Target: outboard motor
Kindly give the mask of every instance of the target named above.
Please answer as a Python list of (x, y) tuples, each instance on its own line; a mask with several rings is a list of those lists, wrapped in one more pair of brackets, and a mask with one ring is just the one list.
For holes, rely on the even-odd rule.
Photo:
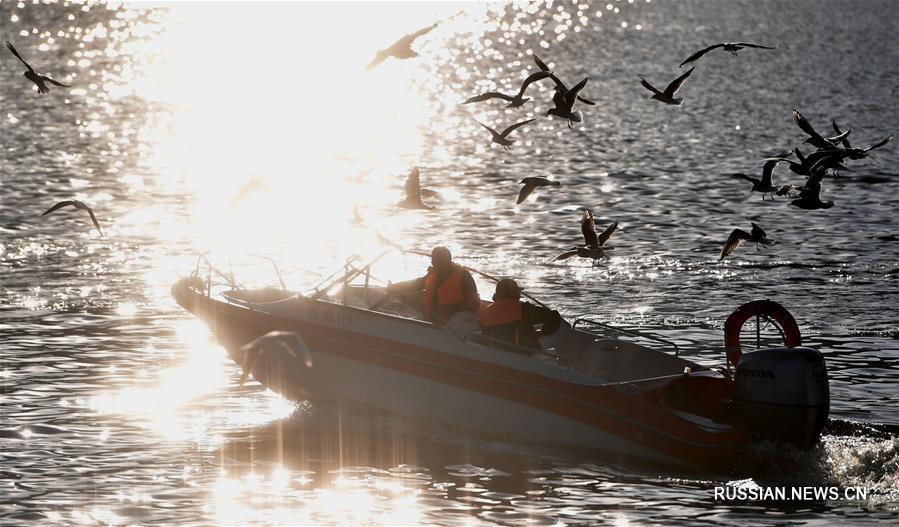
[(821, 353), (814, 349), (802, 347), (758, 349), (741, 355), (736, 369), (733, 402), (742, 427), (746, 432), (763, 439), (791, 443), (801, 448), (808, 448), (817, 441), (826, 422), (829, 412), (829, 385), (825, 361)]

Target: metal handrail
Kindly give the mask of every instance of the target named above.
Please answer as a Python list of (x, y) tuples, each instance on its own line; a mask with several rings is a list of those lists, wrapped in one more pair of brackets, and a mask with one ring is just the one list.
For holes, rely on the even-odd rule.
[(586, 317), (577, 317), (572, 324), (572, 329), (576, 328), (579, 323), (588, 323), (602, 328), (606, 330), (612, 331), (637, 337), (656, 341), (673, 347), (675, 351), (675, 356), (679, 357), (679, 347), (672, 341), (663, 338), (650, 335), (636, 331), (611, 326)]
[(501, 339), (493, 339), (479, 332), (470, 332), (462, 339), (469, 344), (481, 345), (485, 345), (485, 342), (480, 342), (474, 339), (483, 339), (488, 342), (492, 341), (496, 341), (502, 344), (502, 347), (494, 348), (501, 350), (522, 355), (530, 356), (539, 355), (547, 356), (564, 365), (565, 369), (571, 371), (570, 362), (565, 357), (545, 350), (524, 347)]

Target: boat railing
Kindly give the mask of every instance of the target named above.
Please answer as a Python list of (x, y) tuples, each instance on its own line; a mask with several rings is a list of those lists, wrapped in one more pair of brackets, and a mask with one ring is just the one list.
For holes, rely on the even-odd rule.
[[(577, 329), (578, 325), (586, 325), (600, 328), (606, 331), (629, 335), (635, 337), (654, 341), (662, 343), (673, 348), (675, 356), (679, 357), (679, 347), (673, 341), (641, 332), (617, 327), (606, 324), (592, 319), (588, 317), (577, 317), (572, 324), (572, 329)], [(592, 331), (589, 329), (585, 330), (595, 334), (597, 331)]]
[(533, 357), (536, 356), (542, 356), (550, 358), (559, 365), (570, 371), (571, 369), (569, 361), (566, 358), (547, 350), (529, 348), (505, 341), (491, 338), (479, 332), (471, 332), (464, 336), (464, 340), (468, 343), (478, 345), (486, 346), (521, 355)]

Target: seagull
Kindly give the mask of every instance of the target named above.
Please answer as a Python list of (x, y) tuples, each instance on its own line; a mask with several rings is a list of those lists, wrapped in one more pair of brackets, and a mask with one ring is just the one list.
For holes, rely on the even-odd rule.
[(432, 195), (437, 193), (430, 190), (421, 188), (420, 179), (420, 171), (418, 167), (413, 167), (408, 176), (404, 185), (405, 194), (405, 198), (395, 206), (402, 208), (433, 210), (434, 206), (427, 204), (422, 201), (422, 196), (429, 192)]
[(788, 163), (790, 170), (797, 175), (812, 176), (819, 172), (824, 172), (828, 169), (837, 170), (849, 170), (842, 164), (840, 155), (838, 150), (820, 150), (807, 157), (802, 154), (798, 147), (793, 150), (799, 162), (793, 161), (783, 155), (766, 159), (766, 161), (783, 162)]
[(416, 52), (411, 49), (411, 44), (418, 38), (432, 31), (439, 24), (435, 23), (430, 26), (413, 33), (406, 35), (387, 48), (378, 51), (372, 61), (366, 66), (366, 70), (370, 70), (374, 68), (389, 57), (393, 57), (397, 59), (409, 59), (419, 56)]
[[(543, 71), (549, 72), (550, 68), (536, 55), (531, 54), (537, 66)], [(556, 84), (555, 90), (558, 91), (567, 92), (568, 88), (557, 78), (553, 78)], [(595, 105), (595, 102), (584, 97), (580, 95), (576, 98), (583, 103), (589, 105)]]
[(566, 120), (570, 129), (573, 122), (582, 122), (583, 116), (580, 111), (574, 111), (573, 108), (578, 98), (577, 95), (584, 87), (589, 79), (585, 78), (569, 90), (563, 90), (564, 86), (555, 76), (551, 76), (557, 84), (557, 90), (553, 97), (553, 101), (556, 107), (549, 109), (544, 116), (551, 117), (558, 117)]
[(494, 98), (499, 98), (510, 102), (506, 108), (518, 108), (531, 99), (523, 96), (526, 90), (531, 83), (544, 79), (552, 75), (552, 71), (543, 71), (541, 70), (530, 75), (525, 79), (517, 94), (512, 96), (499, 92), (488, 92), (468, 98), (461, 104), (467, 104), (485, 101)]
[(654, 94), (651, 98), (670, 105), (681, 105), (683, 102), (683, 98), (674, 98), (675, 93), (680, 89), (683, 84), (696, 67), (689, 70), (685, 73), (671, 82), (666, 88), (664, 92), (661, 92), (643, 78), (641, 78), (641, 84), (647, 89), (653, 92)]
[(722, 249), (719, 257), (719, 261), (723, 259), (735, 251), (744, 241), (748, 241), (756, 243), (757, 251), (760, 244), (766, 247), (776, 242), (767, 238), (766, 233), (756, 223), (752, 223), (752, 228), (750, 234), (741, 229), (734, 229), (729, 236)]
[(231, 211), (239, 204), (248, 197), (251, 193), (259, 191), (271, 191), (271, 190), (260, 177), (256, 176), (243, 185), (241, 187), (231, 201), (227, 209), (226, 210)]
[(293, 358), (299, 353), (305, 367), (312, 367), (312, 356), (302, 337), (296, 333), (284, 331), (271, 331), (241, 347), (240, 350), (244, 355), (240, 385), (242, 387), (258, 361), (267, 350), (278, 349), (285, 351)]
[(592, 259), (595, 266), (597, 260), (605, 257), (605, 244), (618, 227), (618, 222), (614, 222), (600, 234), (597, 235), (594, 218), (592, 212), (588, 209), (586, 209), (582, 218), (581, 225), (581, 230), (585, 241), (585, 245), (575, 247), (557, 256), (551, 261), (564, 260), (575, 256), (579, 257)]
[(868, 152), (874, 149), (879, 148), (893, 140), (893, 136), (891, 135), (884, 138), (880, 141), (864, 149), (854, 147), (837, 150), (841, 156), (854, 160), (862, 159), (869, 156)]
[(518, 128), (537, 120), (537, 118), (534, 118), (516, 123), (508, 127), (500, 134), (490, 127), (476, 120), (477, 123), (489, 131), (492, 135), (492, 142), (501, 145), (505, 150), (509, 150), (509, 148), (515, 141), (506, 137)]
[(772, 175), (774, 168), (782, 159), (782, 157), (776, 157), (766, 161), (763, 167), (761, 179), (755, 178), (742, 173), (735, 173), (731, 176), (743, 179), (752, 183), (752, 187), (751, 192), (761, 192), (763, 201), (767, 193), (773, 196), (780, 188), (772, 184)]
[(57, 203), (40, 215), (44, 216), (66, 206), (73, 206), (77, 209), (86, 210), (90, 216), (91, 220), (102, 237), (103, 234), (98, 221), (95, 216), (94, 211), (88, 206), (81, 201), (77, 200), (65, 200)]
[(364, 222), (363, 218), (360, 216), (357, 205), (353, 203), (352, 211), (352, 215), (349, 221), (354, 225), (362, 225)]
[(804, 142), (821, 149), (830, 149), (835, 147), (843, 141), (849, 135), (850, 131), (843, 132), (834, 137), (826, 138), (817, 133), (805, 117), (798, 111), (794, 109), (792, 113), (793, 118), (796, 123), (804, 132), (810, 136)]
[(799, 208), (807, 210), (828, 209), (834, 206), (834, 201), (821, 201), (820, 196), (822, 187), (821, 182), (825, 172), (821, 170), (813, 174), (806, 183), (804, 188), (800, 191), (799, 198), (793, 200), (790, 204)]
[(520, 181), (520, 184), (524, 184), (519, 193), (516, 204), (521, 204), (533, 191), (539, 187), (550, 186), (559, 186), (560, 182), (543, 177), (526, 177)]
[(762, 49), (776, 49), (776, 47), (767, 46), (749, 43), (742, 42), (738, 43), (721, 43), (710, 46), (693, 54), (680, 64), (680, 68), (701, 58), (706, 53), (719, 47), (735, 56), (736, 56), (738, 51), (746, 47)]
[(33, 67), (24, 60), (14, 47), (11, 42), (7, 40), (6, 45), (7, 47), (28, 69), (23, 75), (35, 84), (38, 88), (40, 94), (49, 93), (49, 89), (44, 82), (48, 82), (56, 86), (68, 88), (72, 86), (61, 83), (47, 76), (39, 74), (35, 71)]

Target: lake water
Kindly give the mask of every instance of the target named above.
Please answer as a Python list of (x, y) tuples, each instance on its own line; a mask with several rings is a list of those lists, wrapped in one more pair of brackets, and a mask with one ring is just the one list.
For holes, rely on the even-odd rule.
[[(716, 525), (899, 523), (899, 309), (899, 153), (893, 141), (823, 184), (829, 210), (806, 211), (760, 197), (730, 173), (760, 174), (764, 158), (795, 146), (811, 151), (790, 115), (795, 107), (828, 136), (832, 117), (851, 132), (853, 147), (872, 144), (899, 129), (899, 4), (889, 1), (642, 1), (503, 4), (384, 4), (194, 3), (159, 5), (0, 3), (1, 32), (34, 68), (73, 86), (38, 95), (12, 53), (0, 52), (0, 347), (0, 524), (291, 524)], [(295, 405), (251, 381), (241, 388), (240, 371), (201, 323), (174, 304), (168, 289), (205, 253), (250, 282), (271, 279), (269, 265), (244, 256), (256, 252), (279, 260), (291, 285), (307, 283), (353, 254), (377, 247), (373, 230), (410, 248), (447, 244), (460, 260), (518, 282), (568, 317), (583, 314), (676, 340), (696, 361), (723, 362), (722, 322), (737, 305), (759, 298), (775, 299), (795, 314), (807, 344), (821, 350), (828, 362), (834, 423), (812, 452), (779, 452), (761, 473), (726, 476), (623, 465), (581, 453), (467, 437), (435, 425), (334, 407), (324, 400)], [(519, 141), (504, 152), (473, 119), (500, 128), (545, 113), (552, 95), (549, 82), (531, 86), (524, 108), (505, 111), (501, 100), (461, 106), (464, 98), (489, 89), (513, 90), (534, 67), (529, 55), (536, 52), (568, 85), (588, 76), (583, 124), (541, 119), (511, 135)], [(714, 488), (810, 486), (866, 489), (868, 498), (762, 502), (715, 500)], [(726, 40), (776, 45), (775, 50), (712, 51), (698, 62), (677, 108), (650, 101), (640, 76), (661, 87), (682, 72), (677, 65), (698, 48)], [(591, 207), (601, 228), (618, 220), (611, 255), (594, 267), (588, 261), (547, 262), (580, 240), (580, 207)], [(445, 198), (434, 211), (397, 210), (405, 174), (420, 165), (423, 183)], [(436, 21), (435, 29), (415, 42), (420, 57), (364, 69), (376, 50)], [(730, 230), (758, 223), (777, 244), (759, 251), (747, 243), (721, 263), (717, 255)], [(521, 177), (554, 176), (562, 186), (540, 189), (520, 207), (514, 207)], [(77, 198), (94, 207), (105, 236), (100, 237), (84, 211), (68, 208), (40, 217), (53, 203)], [(803, 179), (780, 166), (774, 182), (801, 184)], [(347, 221), (355, 206), (367, 229)]]

